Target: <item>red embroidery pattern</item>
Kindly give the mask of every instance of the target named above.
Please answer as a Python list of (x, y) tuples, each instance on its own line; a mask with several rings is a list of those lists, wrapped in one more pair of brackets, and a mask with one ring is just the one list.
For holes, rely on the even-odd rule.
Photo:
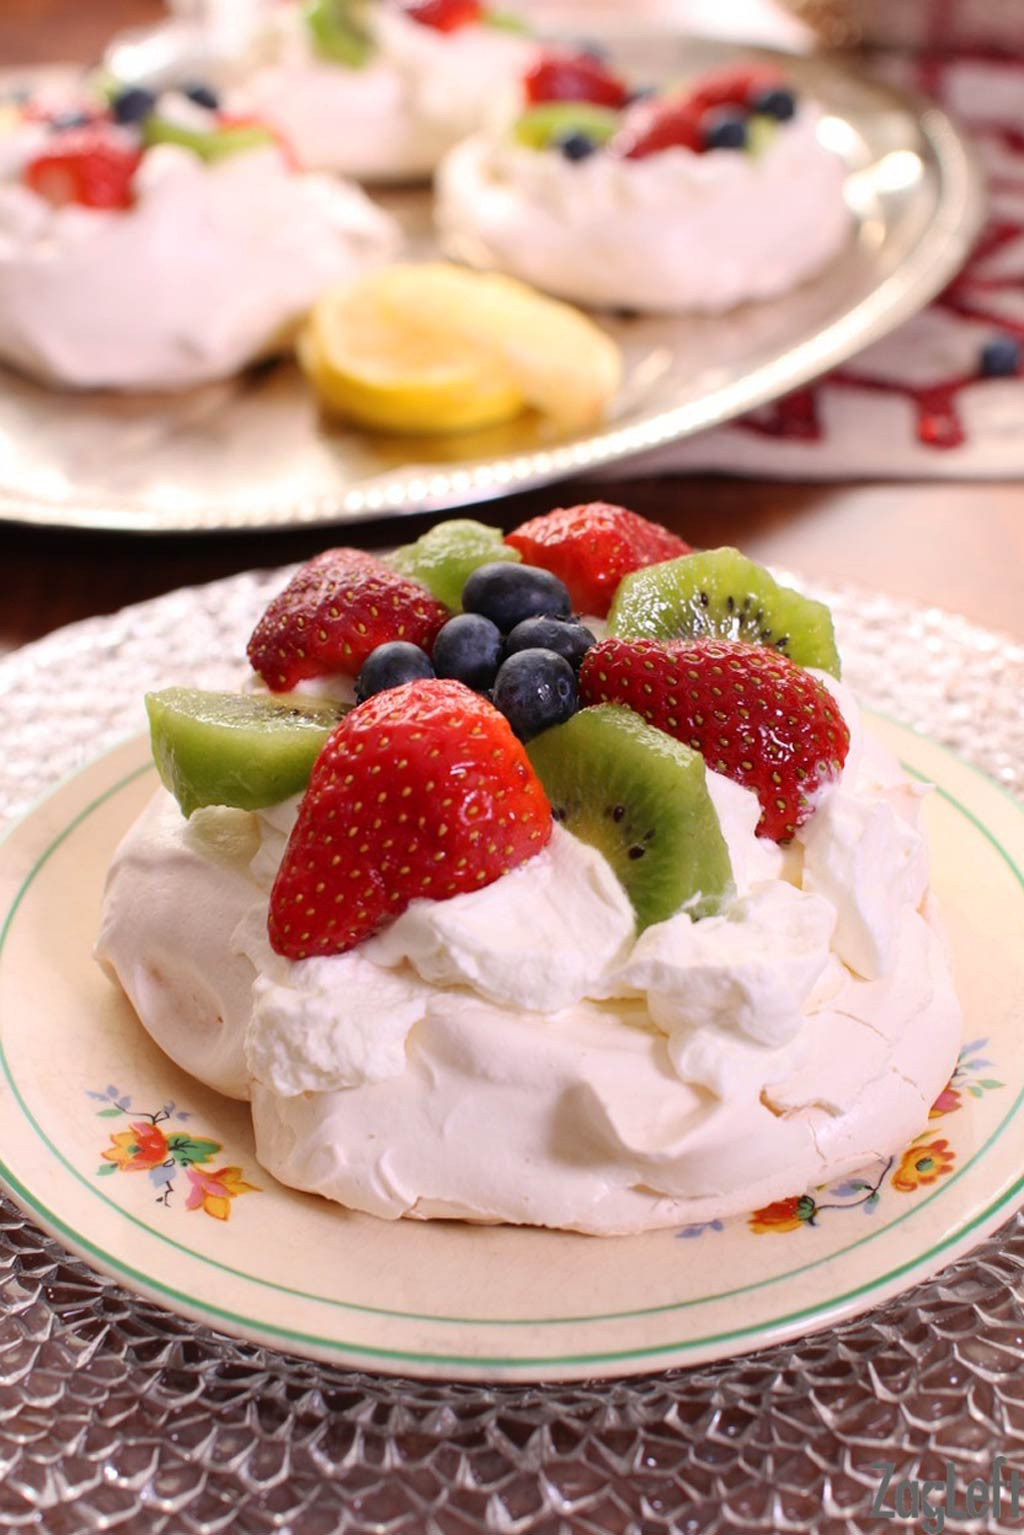
[[(993, 259), (1024, 239), (1024, 128), (987, 117), (984, 100), (966, 116), (983, 159), (988, 151), (996, 155), (998, 168), (989, 179), (992, 214), (965, 268), (933, 303), (932, 309), (969, 325), (974, 335), (979, 324), (985, 326), (990, 336), (1009, 335), (1024, 345), (1024, 258), (1014, 271), (993, 271)], [(933, 449), (953, 449), (966, 441), (967, 433), (959, 406), (962, 393), (980, 382), (977, 366), (916, 385), (859, 370), (855, 360), (812, 387), (802, 389), (739, 424), (747, 431), (764, 436), (818, 442), (826, 437), (820, 404), (824, 389), (846, 389), (899, 397), (913, 405), (917, 440)], [(1024, 60), (976, 51), (947, 55), (926, 52), (915, 62), (916, 85), (944, 104), (950, 104), (957, 70), (966, 62), (1015, 73), (1024, 84)]]

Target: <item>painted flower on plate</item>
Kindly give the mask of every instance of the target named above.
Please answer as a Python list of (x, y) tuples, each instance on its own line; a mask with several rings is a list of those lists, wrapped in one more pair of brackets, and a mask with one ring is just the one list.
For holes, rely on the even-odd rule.
[(757, 1234), (773, 1233), (778, 1234), (795, 1230), (813, 1222), (817, 1207), (814, 1199), (809, 1195), (801, 1195), (775, 1202), (754, 1212), (749, 1219), (750, 1229)]
[(167, 1160), (169, 1153), (168, 1143), (163, 1132), (158, 1126), (144, 1122), (132, 1123), (130, 1130), (111, 1134), (111, 1147), (101, 1153), (103, 1160), (115, 1164), (121, 1171), (147, 1171), (158, 1166)]
[(186, 1203), (187, 1210), (202, 1210), (209, 1216), (224, 1221), (230, 1219), (232, 1200), (245, 1193), (259, 1191), (256, 1186), (244, 1181), (240, 1168), (229, 1166), (210, 1172), (193, 1165), (186, 1167), (190, 1188)]
[(928, 1139), (921, 1138), (905, 1151), (892, 1177), (892, 1186), (900, 1192), (909, 1193), (921, 1187), (935, 1183), (953, 1169), (955, 1162), (955, 1153), (945, 1139)]

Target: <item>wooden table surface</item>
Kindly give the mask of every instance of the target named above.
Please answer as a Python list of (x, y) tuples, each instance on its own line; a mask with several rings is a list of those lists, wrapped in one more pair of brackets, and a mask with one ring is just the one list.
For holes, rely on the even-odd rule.
[[(598, 487), (579, 482), (487, 505), (482, 515), (507, 527), (531, 513), (595, 496), (621, 501), (663, 521), (698, 544), (736, 543), (755, 559), (781, 563), (824, 581), (849, 580), (960, 612), (1024, 640), (1024, 484), (1002, 482), (793, 484), (705, 477), (605, 482)], [(249, 567), (273, 565), (304, 557), (332, 540), (331, 531), (171, 538), (68, 533), (0, 527), (0, 651), (9, 650), (76, 619), (102, 613), (186, 583), (199, 583)], [(0, 0), (0, 65), (61, 58), (88, 61), (98, 57), (104, 40), (116, 27), (140, 23), (160, 13), (155, 0)], [(420, 531), (427, 519), (377, 524), (333, 536), (333, 540), (376, 546)]]

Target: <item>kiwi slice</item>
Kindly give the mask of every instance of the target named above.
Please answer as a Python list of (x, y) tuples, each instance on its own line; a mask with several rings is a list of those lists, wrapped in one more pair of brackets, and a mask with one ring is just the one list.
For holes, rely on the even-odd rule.
[(777, 583), (768, 572), (733, 548), (725, 547), (681, 557), (635, 571), (620, 582), (608, 618), (609, 633), (622, 637), (660, 639), (716, 637), (772, 646), (800, 666), (817, 668), (840, 677), (840, 663), (830, 611), (825, 605)]
[(578, 838), (600, 849), (623, 885), (636, 913), (638, 931), (674, 915), (684, 904), (695, 918), (713, 914), (732, 885), (732, 870), (728, 852), (706, 783), (705, 766), (701, 755), (644, 722), (633, 710), (614, 704), (603, 704), (581, 710), (566, 723), (547, 730), (529, 743), (526, 750), (551, 802), (553, 816)]
[(217, 128), (206, 131), (188, 128), (172, 121), (152, 115), (146, 119), (142, 129), (143, 142), (148, 146), (167, 143), (188, 149), (205, 162), (212, 163), (236, 153), (273, 145), (276, 141), (272, 131), (258, 124), (243, 124)]
[(455, 613), (462, 612), (462, 592), (469, 575), (480, 565), (501, 561), (520, 562), (520, 553), (505, 543), (501, 531), (471, 519), (451, 519), (436, 525), (411, 544), (400, 548), (391, 555), (389, 562), (399, 572), (423, 583), (435, 597)]
[(532, 149), (543, 150), (570, 133), (583, 133), (597, 146), (604, 146), (620, 127), (620, 114), (614, 110), (585, 102), (556, 101), (544, 103), (529, 109), (520, 115), (513, 124), (512, 133), (516, 141)]
[(187, 818), (199, 807), (217, 805), (253, 810), (279, 802), (304, 789), (325, 740), (351, 706), (281, 695), (273, 699), (258, 695), (211, 692), (174, 687), (146, 695), (153, 755), (163, 784), (173, 793)]
[(366, 5), (360, 0), (308, 0), (302, 14), (316, 53), (322, 58), (352, 69), (362, 68), (368, 61), (374, 50), (373, 38), (369, 30)]

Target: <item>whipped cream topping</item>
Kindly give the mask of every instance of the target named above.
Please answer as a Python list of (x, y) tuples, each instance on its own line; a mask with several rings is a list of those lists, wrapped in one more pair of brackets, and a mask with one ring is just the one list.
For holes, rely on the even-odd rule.
[[(227, 376), (284, 345), (322, 289), (393, 257), (401, 241), (396, 224), (355, 186), (290, 171), (276, 147), (240, 152), (208, 165), (186, 148), (163, 143), (146, 152), (134, 179), (136, 202), (129, 210), (97, 210), (71, 204), (55, 207), (18, 181), (0, 182), (0, 357), (45, 381), (66, 386), (157, 390), (187, 388)], [(27, 159), (36, 149), (29, 133), (20, 148)]]
[[(732, 860), (736, 891), (719, 916), (694, 922), (683, 911), (636, 938), (629, 904), (603, 857), (558, 826), (544, 852), (484, 890), (440, 902), (416, 901), (386, 930), (347, 954), (292, 963), (272, 953), (266, 935), (267, 893), (296, 813), (297, 799), (258, 814), (205, 810), (186, 823), (162, 790), (126, 838), (112, 863), (98, 953), (159, 1043), (192, 1074), (252, 1103), (259, 1158), (282, 1181), (375, 1214), (531, 1222), (594, 1232), (629, 1231), (740, 1212), (844, 1174), (900, 1147), (919, 1132), (955, 1061), (962, 1026), (929, 893), (921, 891), (923, 836), (906, 815), (920, 797), (888, 754), (861, 736), (852, 698), (834, 685), (854, 737), (851, 757), (791, 850), (755, 838), (758, 807), (751, 793), (711, 772), (707, 777)], [(898, 819), (900, 837), (889, 843), (871, 831), (871, 863), (848, 836), (854, 823), (874, 828), (880, 807)], [(873, 935), (873, 976), (853, 965), (865, 932)]]
[(258, 3), (240, 6), (235, 0), (207, 0), (199, 7), (173, 7), (180, 13), (162, 28), (117, 42), (108, 54), (108, 66), (125, 78), (155, 78), (163, 83), (199, 72), (223, 87), (230, 111), (256, 113), (280, 127), (303, 165), (368, 180), (398, 180), (428, 176), (444, 152), (482, 122), (496, 95), (507, 94), (523, 71), (534, 45), (522, 35), (482, 23), (471, 23), (448, 34), (412, 20), (386, 1), (368, 8), (366, 20), (374, 48), (364, 65), (351, 68), (318, 55), (299, 3)]
[(524, 148), (497, 128), (474, 135), (446, 156), (438, 175), (437, 222), (442, 241), (451, 254), (478, 265), (494, 265), (563, 298), (598, 307), (627, 307), (641, 311), (723, 311), (749, 300), (776, 296), (813, 274), (837, 254), (850, 232), (850, 216), (843, 197), (845, 165), (823, 140), (821, 110), (805, 101), (790, 122), (781, 124), (760, 154), (720, 150), (699, 155), (677, 147), (635, 161), (600, 152), (574, 163), (558, 153)]

